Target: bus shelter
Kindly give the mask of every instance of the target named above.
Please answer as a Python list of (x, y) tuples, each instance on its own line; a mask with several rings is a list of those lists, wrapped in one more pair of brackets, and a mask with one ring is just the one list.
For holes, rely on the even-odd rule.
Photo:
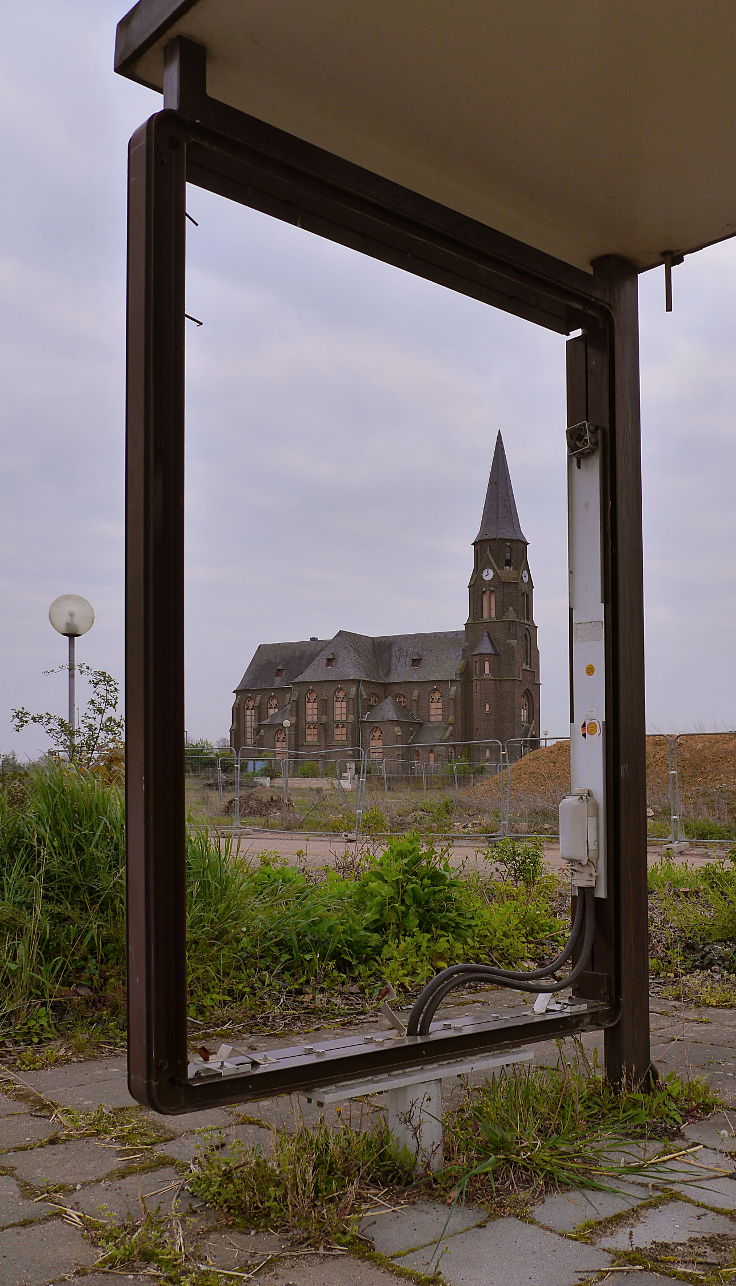
[[(637, 281), (639, 273), (662, 266), (666, 304), (671, 307), (673, 268), (687, 255), (736, 232), (736, 188), (729, 107), (736, 68), (736, 13), (728, 0), (690, 1), (527, 0), (471, 0), (459, 6), (416, 0), (301, 0), (141, 0), (118, 24), (115, 69), (163, 94), (163, 106), (132, 137), (129, 154), (127, 462), (127, 766), (129, 937), (129, 1074), (132, 1094), (163, 1112), (175, 1112), (365, 1078), (586, 1030), (605, 1030), (605, 1069), (612, 1080), (644, 1078), (649, 1072), (643, 608)], [(185, 191), (188, 183), (201, 187), (566, 336), (568, 425), (550, 426), (568, 460), (572, 796), (562, 826), (579, 906), (570, 947), (572, 1004), (503, 1018), (432, 1024), (431, 1014), (452, 980), (439, 981), (423, 1015), (406, 1034), (293, 1048), (204, 1069), (188, 1060), (186, 1024), (183, 565)]]

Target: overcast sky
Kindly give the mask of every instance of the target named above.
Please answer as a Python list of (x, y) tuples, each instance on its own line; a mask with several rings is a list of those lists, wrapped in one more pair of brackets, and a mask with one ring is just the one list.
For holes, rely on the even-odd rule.
[[(496, 432), (502, 430), (535, 583), (542, 670), (541, 728), (563, 735), (567, 717), (565, 533), (564, 341), (556, 336), (194, 189), (190, 193), (187, 307), (205, 325), (188, 329), (187, 726), (189, 736), (216, 740), (228, 733), (232, 695), (257, 642), (330, 635), (340, 628), (374, 633), (461, 628), (467, 615), (467, 583)], [(112, 74), (113, 30), (126, 5), (107, 0), (36, 0), (3, 16), (0, 126), (4, 164), (0, 235), (3, 458), (1, 519), (6, 626), (0, 642), (0, 751), (33, 756), (45, 746), (42, 733), (11, 731), (11, 706), (65, 712), (66, 676), (42, 673), (65, 660), (65, 642), (48, 625), (48, 605), (61, 592), (83, 593), (96, 608), (96, 625), (78, 645), (79, 658), (123, 678), (123, 439), (126, 143), (134, 128), (161, 105), (158, 96)], [(734, 557), (736, 243), (688, 259), (674, 274), (675, 312), (665, 315), (661, 271), (641, 280), (648, 723), (654, 731), (736, 727)]]

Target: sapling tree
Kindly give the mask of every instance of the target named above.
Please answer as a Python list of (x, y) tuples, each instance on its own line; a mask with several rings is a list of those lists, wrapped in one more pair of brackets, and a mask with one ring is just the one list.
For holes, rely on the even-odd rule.
[[(88, 767), (101, 755), (109, 752), (120, 745), (124, 734), (124, 721), (117, 711), (119, 699), (119, 685), (111, 675), (103, 670), (96, 670), (81, 662), (77, 667), (78, 672), (86, 677), (91, 692), (76, 729), (62, 716), (49, 713), (32, 713), (24, 707), (13, 709), (10, 713), (15, 730), (20, 731), (30, 725), (40, 726), (50, 739), (55, 753), (67, 755), (71, 761), (83, 767)], [(67, 670), (65, 665), (43, 672), (51, 674)]]

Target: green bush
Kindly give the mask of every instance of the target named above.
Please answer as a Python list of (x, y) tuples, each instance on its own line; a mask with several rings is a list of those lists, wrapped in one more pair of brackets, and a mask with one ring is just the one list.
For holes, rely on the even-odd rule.
[(517, 886), (523, 885), (529, 888), (539, 881), (543, 872), (543, 845), (541, 840), (531, 838), (523, 841), (506, 837), (487, 847), (483, 854), (485, 858), (500, 868), (505, 878)]

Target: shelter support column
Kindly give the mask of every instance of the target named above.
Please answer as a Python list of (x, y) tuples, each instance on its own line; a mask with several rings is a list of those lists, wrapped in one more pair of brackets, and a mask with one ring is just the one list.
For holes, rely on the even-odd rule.
[[(568, 426), (588, 423), (599, 437), (601, 496), (602, 597), (604, 606), (606, 687), (604, 720), (605, 752), (606, 873), (603, 896), (596, 896), (596, 935), (590, 974), (584, 977), (580, 993), (593, 997), (605, 990), (619, 1020), (605, 1030), (605, 1063), (608, 1079), (642, 1081), (650, 1072), (647, 886), (642, 536), (637, 275), (627, 262), (611, 257), (595, 263), (596, 278), (607, 291), (611, 314), (609, 325), (591, 326), (567, 345)], [(571, 726), (574, 737), (579, 731), (574, 693), (580, 678), (571, 669)]]
[[(129, 1081), (134, 1096), (160, 1109), (175, 1110), (183, 1096), (176, 1082), (187, 1074), (185, 953), (184, 782), (183, 520), (184, 516), (184, 358), (185, 150), (171, 126), (171, 112), (153, 117), (134, 134), (129, 147), (128, 356), (126, 422), (126, 748)], [(146, 1099), (146, 1086), (156, 1086)]]

